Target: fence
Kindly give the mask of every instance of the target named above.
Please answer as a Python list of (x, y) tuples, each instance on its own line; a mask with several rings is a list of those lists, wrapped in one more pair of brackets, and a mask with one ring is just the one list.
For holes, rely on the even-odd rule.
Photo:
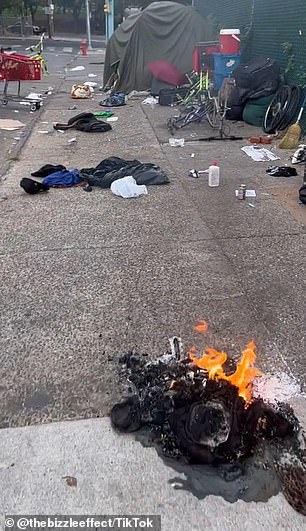
[(0, 35), (10, 37), (23, 37), (33, 35), (33, 29), (32, 20), (31, 16), (25, 17), (10, 17), (0, 16)]
[(244, 60), (250, 60), (259, 57), (269, 57), (278, 61), (286, 74), (288, 81), (297, 82), (302, 85), (306, 85), (306, 31), (305, 27), (306, 15), (306, 0), (254, 0), (195, 0), (195, 6), (202, 15), (207, 16), (215, 23), (215, 27), (240, 28), (242, 35), (242, 51)]

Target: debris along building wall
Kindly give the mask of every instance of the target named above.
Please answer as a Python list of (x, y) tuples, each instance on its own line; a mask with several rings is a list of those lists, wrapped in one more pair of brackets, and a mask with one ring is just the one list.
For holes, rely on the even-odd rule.
[(269, 57), (278, 61), (286, 75), (287, 81), (306, 86), (306, 0), (254, 0), (195, 0), (195, 6), (200, 13), (208, 17), (216, 29), (225, 28), (240, 28), (242, 36), (241, 45), (243, 60), (249, 60), (259, 57)]

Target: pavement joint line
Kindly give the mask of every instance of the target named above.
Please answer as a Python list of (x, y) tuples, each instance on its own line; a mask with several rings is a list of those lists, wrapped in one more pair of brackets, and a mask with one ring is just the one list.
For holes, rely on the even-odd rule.
[[(79, 246), (63, 247), (58, 247), (42, 249), (34, 249), (30, 251), (11, 253), (6, 253), (0, 252), (0, 257), (6, 257), (23, 256), (35, 254), (50, 253), (57, 252), (78, 250), (81, 251), (86, 251), (98, 249), (105, 250), (110, 249), (124, 249), (132, 247), (137, 248), (137, 241), (132, 243), (124, 244), (99, 245), (83, 247)], [(275, 238), (280, 238), (294, 236), (301, 236), (301, 232), (285, 233), (262, 235), (241, 236), (237, 237), (233, 236), (229, 237), (212, 237), (182, 240), (174, 242), (173, 239), (169, 239), (157, 240), (163, 244), (179, 243), (181, 245), (192, 243), (227, 241), (234, 241), (250, 239)], [(156, 247), (156, 241), (150, 241), (148, 242), (139, 243), (138, 246), (142, 248), (152, 246)], [(230, 258), (225, 254), (227, 260)]]

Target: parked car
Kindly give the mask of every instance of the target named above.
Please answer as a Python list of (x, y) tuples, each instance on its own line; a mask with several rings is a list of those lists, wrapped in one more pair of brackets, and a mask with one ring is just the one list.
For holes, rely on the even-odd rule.
[[(30, 33), (36, 35), (40, 35), (46, 31), (44, 27), (28, 24), (30, 23), (26, 22), (23, 25), (23, 32), (26, 33)], [(22, 25), (20, 21), (19, 21), (14, 24), (7, 26), (6, 30), (10, 33), (21, 34), (22, 34)]]

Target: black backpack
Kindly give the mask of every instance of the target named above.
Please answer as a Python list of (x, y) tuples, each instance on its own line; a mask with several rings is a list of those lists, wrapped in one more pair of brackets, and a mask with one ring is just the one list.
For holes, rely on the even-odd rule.
[(248, 95), (247, 99), (253, 99), (270, 95), (276, 92), (280, 83), (280, 66), (274, 61), (268, 58), (269, 59), (260, 59), (249, 64), (239, 65), (233, 72), (233, 76), (236, 82), (236, 86), (245, 90)]

